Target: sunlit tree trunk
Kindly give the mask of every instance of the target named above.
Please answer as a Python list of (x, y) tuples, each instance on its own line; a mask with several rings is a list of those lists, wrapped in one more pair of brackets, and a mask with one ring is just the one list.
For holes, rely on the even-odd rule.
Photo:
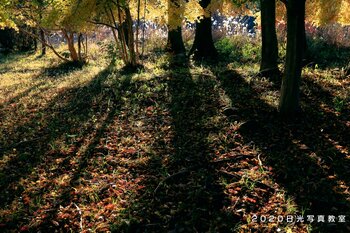
[(285, 73), (282, 81), (280, 102), (279, 105), (279, 110), (282, 116), (289, 118), (293, 118), (300, 107), (299, 104), (299, 94), (302, 65), (303, 50), (304, 46), (303, 32), (305, 25), (305, 0), (295, 0), (293, 1), (289, 0), (286, 2), (287, 10), (287, 46), (285, 68)]
[(79, 61), (79, 57), (74, 45), (74, 33), (72, 32), (67, 32), (66, 30), (62, 30), (65, 37), (67, 41), (68, 48), (70, 53), (71, 60), (74, 62), (78, 62)]
[(278, 73), (278, 47), (276, 31), (275, 23), (276, 17), (275, 10), (276, 12), (276, 4), (275, 0), (260, 0), (261, 4), (261, 30), (262, 44), (261, 57), (260, 72), (262, 75), (270, 77)]
[[(211, 27), (212, 25), (210, 12), (207, 12), (207, 15), (206, 15), (196, 23), (195, 39), (194, 40), (193, 45), (189, 54), (194, 55), (194, 59), (198, 60), (199, 59), (210, 58), (214, 58), (218, 56), (217, 51), (214, 45), (213, 39), (212, 36), (212, 29)], [(199, 3), (203, 9), (206, 9), (209, 4), (210, 4), (210, 0), (201, 0)]]

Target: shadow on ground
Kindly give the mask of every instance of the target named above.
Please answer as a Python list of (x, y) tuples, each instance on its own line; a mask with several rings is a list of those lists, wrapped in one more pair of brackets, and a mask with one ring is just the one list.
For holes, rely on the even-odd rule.
[[(7, 156), (0, 178), (0, 189), (5, 191), (0, 194), (1, 208), (9, 208), (16, 202), (19, 206), (5, 218), (7, 231), (14, 231), (31, 221), (35, 222), (30, 229), (34, 231), (80, 231), (84, 228), (102, 232), (107, 229), (116, 232), (238, 232), (240, 224), (248, 224), (247, 214), (257, 213), (267, 206), (281, 189), (287, 190), (286, 196), (296, 201), (299, 214), (349, 215), (349, 167), (347, 138), (350, 138), (348, 121), (349, 111), (347, 104), (339, 114), (333, 110), (334, 96), (309, 78), (304, 77), (302, 99), (305, 113), (292, 123), (285, 123), (279, 119), (276, 109), (261, 99), (264, 89), (258, 88), (236, 71), (224, 67), (207, 66), (214, 74), (192, 73), (187, 62), (180, 59), (170, 61), (168, 74), (163, 77), (153, 77), (149, 80), (140, 80), (129, 74), (121, 76), (119, 72), (108, 68), (102, 71), (88, 83), (79, 87), (62, 90), (33, 118), (22, 124), (9, 126), (10, 130), (6, 145), (0, 152)], [(277, 183), (272, 185), (247, 178), (246, 173), (258, 167), (258, 158), (265, 168), (272, 167), (270, 175)], [(313, 223), (313, 229), (320, 232), (346, 232), (349, 223)], [(226, 95), (232, 103), (230, 111), (225, 113), (221, 98)], [(49, 76), (57, 74), (62, 69), (53, 67), (46, 70)], [(13, 103), (29, 93), (29, 89), (8, 102)], [(88, 206), (102, 211), (89, 214)], [(39, 210), (44, 207), (45, 217), (39, 218)], [(267, 226), (262, 223), (257, 231), (268, 230)], [(34, 184), (23, 183), (26, 177), (30, 177)], [(93, 189), (92, 195), (87, 195), (83, 190)], [(69, 212), (73, 215), (64, 218), (63, 213)], [(35, 199), (34, 204), (28, 205), (29, 199)], [(21, 218), (24, 212), (29, 219)], [(24, 141), (21, 135), (29, 136)], [(23, 190), (31, 185), (32, 190)]]
[[(287, 195), (296, 201), (300, 212), (306, 215), (326, 215), (326, 222), (328, 215), (336, 215), (338, 220), (338, 215), (344, 215), (349, 216), (349, 195), (348, 191), (349, 181), (349, 162), (348, 145), (345, 139), (350, 138), (348, 121), (349, 109), (343, 109), (343, 114), (337, 115), (332, 107), (333, 96), (322, 87), (312, 81), (312, 77), (304, 77), (302, 99), (304, 110), (302, 115), (292, 123), (285, 123), (279, 117), (276, 109), (267, 104), (259, 98), (261, 93), (248, 83), (246, 79), (233, 70), (217, 74), (222, 87), (230, 98), (235, 109), (235, 113), (230, 117), (231, 122), (237, 120), (247, 122), (240, 127), (239, 132), (247, 143), (253, 143), (261, 152), (264, 164), (273, 168), (273, 176), (280, 186), (287, 190)], [(349, 228), (349, 223), (312, 223), (312, 229), (321, 232), (346, 232)]]

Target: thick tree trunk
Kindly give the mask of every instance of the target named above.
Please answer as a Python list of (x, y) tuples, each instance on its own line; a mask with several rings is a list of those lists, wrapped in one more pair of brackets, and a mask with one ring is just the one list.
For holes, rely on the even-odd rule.
[(303, 66), (307, 65), (310, 60), (309, 48), (308, 47), (306, 35), (306, 30), (305, 25), (304, 23), (303, 32), (303, 48), (302, 52), (303, 50), (302, 61), (302, 66)]
[(181, 0), (168, 0), (168, 36), (167, 47), (167, 51), (174, 54), (180, 54), (185, 53), (185, 47), (183, 42), (182, 33), (182, 19), (184, 11), (184, 9), (181, 3)]
[(178, 28), (174, 29), (169, 28), (168, 34), (167, 49), (170, 53), (177, 54), (181, 54), (185, 53), (185, 47), (183, 41), (182, 35), (182, 31), (181, 27), (176, 27)]
[[(218, 54), (216, 48), (215, 48), (212, 36), (212, 26), (211, 17), (210, 15), (208, 16), (204, 16), (200, 21), (196, 23), (196, 27), (195, 36), (194, 42), (190, 52), (189, 55), (194, 55), (194, 59), (213, 58), (217, 57)], [(210, 4), (210, 0), (201, 0), (199, 3), (203, 9), (208, 8), (206, 7)]]
[(260, 72), (262, 75), (270, 77), (271, 76), (279, 73), (278, 70), (278, 47), (276, 31), (275, 22), (276, 18), (275, 13), (276, 8), (276, 4), (275, 0), (261, 0), (261, 28), (262, 44), (261, 57)]
[(285, 68), (285, 73), (282, 81), (280, 102), (279, 105), (279, 110), (282, 116), (289, 118), (293, 118), (299, 109), (299, 93), (301, 74), (302, 68), (303, 46), (304, 46), (303, 31), (305, 27), (305, 0), (296, 0), (292, 1), (287, 1), (287, 46)]

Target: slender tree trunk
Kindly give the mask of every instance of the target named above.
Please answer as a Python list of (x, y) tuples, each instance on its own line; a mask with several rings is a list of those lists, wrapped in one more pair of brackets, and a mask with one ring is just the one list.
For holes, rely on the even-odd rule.
[(303, 38), (303, 31), (305, 27), (305, 0), (296, 0), (292, 1), (288, 1), (286, 7), (287, 5), (287, 46), (285, 68), (285, 73), (282, 81), (280, 102), (279, 105), (279, 110), (282, 116), (289, 118), (293, 118), (300, 108), (299, 104), (300, 78), (301, 80), (302, 62), (304, 41)]
[(39, 31), (41, 43), (41, 56), (44, 56), (46, 53), (46, 39), (44, 30), (40, 28)]
[(79, 33), (78, 38), (78, 56), (80, 61), (82, 61), (82, 48), (81, 48), (83, 36), (82, 37), (82, 33)]
[[(218, 55), (216, 48), (215, 48), (212, 36), (212, 27), (211, 16), (208, 12), (209, 16), (207, 15), (206, 15), (196, 23), (196, 27), (195, 36), (194, 42), (189, 54), (190, 55), (194, 54), (194, 59), (214, 58)], [(201, 0), (199, 3), (203, 9), (207, 8), (207, 7), (210, 3), (211, 0)]]
[[(107, 14), (109, 19), (114, 26), (114, 28), (111, 28), (117, 47), (120, 51), (122, 55), (123, 62), (126, 64), (127, 64), (127, 55), (125, 51), (124, 45), (122, 40), (120, 37), (120, 33), (119, 35), (119, 39), (117, 34), (118, 30), (118, 25), (114, 16), (113, 12), (111, 8), (110, 7), (108, 12), (106, 8), (105, 10), (106, 14)], [(119, 44), (120, 42), (120, 46)]]
[(142, 31), (142, 48), (141, 55), (143, 56), (145, 49), (145, 30), (146, 16), (147, 4), (147, 0), (144, 0), (144, 7), (143, 22), (144, 23)]
[[(38, 47), (38, 40), (36, 39), (32, 40), (34, 41), (34, 50), (37, 51)], [(33, 28), (34, 33), (38, 33), (37, 32), (36, 28)]]
[(58, 53), (54, 47), (51, 45), (49, 40), (45, 41), (41, 41), (40, 37), (36, 34), (32, 33), (31, 32), (26, 30), (22, 28), (20, 28), (21, 31), (29, 36), (33, 37), (35, 39), (40, 41), (41, 43), (45, 43), (47, 47), (52, 50), (54, 54), (62, 60), (68, 62), (69, 62), (69, 60)]
[(182, 0), (168, 0), (168, 36), (167, 47), (167, 51), (174, 54), (180, 54), (185, 53), (185, 47), (183, 42), (182, 33), (182, 16), (184, 9), (180, 1)]
[(140, 18), (140, 14), (141, 4), (141, 0), (137, 0), (137, 17), (136, 32), (136, 43), (135, 45), (136, 49), (136, 53), (139, 57), (139, 34)]
[(88, 35), (86, 32), (85, 37), (85, 54), (87, 57), (88, 51)]
[[(118, 19), (118, 21), (120, 26), (118, 32), (120, 36), (120, 40), (122, 43), (123, 52), (125, 56), (125, 60), (127, 61), (126, 65), (127, 64), (129, 63), (129, 59), (127, 45), (128, 41), (126, 41), (126, 37), (123, 29), (122, 28), (122, 23), (123, 21), (121, 16), (122, 12), (122, 10), (119, 3), (119, 0), (117, 0)], [(114, 18), (112, 10), (110, 9), (112, 17)]]
[[(44, 30), (39, 25), (39, 35), (41, 42), (41, 56), (44, 56), (46, 53), (46, 39)], [(39, 0), (38, 3), (39, 3), (41, 7), (39, 9), (41, 12), (43, 9), (43, 0)], [(42, 19), (42, 14), (40, 11), (39, 16), (40, 22)]]
[(260, 73), (265, 76), (270, 77), (274, 75), (279, 73), (278, 70), (278, 45), (276, 31), (275, 22), (276, 18), (275, 14), (276, 8), (276, 4), (275, 0), (260, 0), (261, 4), (261, 27), (262, 45), (261, 56)]

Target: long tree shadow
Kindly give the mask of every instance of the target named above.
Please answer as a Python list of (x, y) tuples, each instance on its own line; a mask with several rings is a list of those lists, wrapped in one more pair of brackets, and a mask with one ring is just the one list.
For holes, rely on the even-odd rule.
[[(254, 89), (242, 76), (235, 71), (231, 70), (217, 74), (222, 87), (230, 98), (236, 111), (230, 120), (244, 122), (238, 130), (246, 143), (253, 143), (261, 152), (265, 165), (273, 167), (273, 178), (288, 191), (287, 195), (294, 198), (299, 207), (300, 215), (303, 210), (303, 215), (326, 215), (326, 223), (312, 222), (313, 229), (320, 232), (347, 232), (350, 223), (327, 223), (327, 215), (349, 215), (349, 196), (347, 191), (349, 175), (349, 164), (346, 154), (342, 153), (336, 145), (326, 138), (328, 133), (321, 130), (324, 126), (332, 128), (332, 134), (338, 133), (337, 139), (344, 143), (349, 131), (344, 123), (337, 120), (335, 115), (324, 112), (319, 105), (306, 102), (305, 114), (293, 123), (286, 123), (281, 121), (276, 110), (259, 98), (259, 91)], [(322, 111), (322, 118), (318, 115)], [(316, 100), (315, 96), (309, 99)]]
[[(60, 82), (62, 77), (66, 77), (71, 74), (75, 72), (79, 67), (74, 66), (71, 64), (63, 63), (56, 66), (48, 67), (42, 70), (30, 78), (34, 81), (28, 84), (28, 88), (15, 95), (11, 92), (14, 92), (18, 88), (24, 87), (22, 83), (12, 85), (8, 87), (4, 90), (4, 95), (7, 99), (2, 103), (0, 105), (0, 114), (1, 118), (0, 123), (6, 120), (6, 112), (10, 109), (14, 108), (15, 111), (19, 112), (16, 108), (20, 102), (21, 98), (28, 98), (35, 99), (37, 103), (40, 98), (42, 94), (52, 89), (52, 85)], [(11, 147), (18, 142), (19, 137), (15, 139), (18, 141), (11, 141), (11, 138), (7, 138), (7, 141), (3, 143), (0, 147), (0, 152), (4, 151), (7, 148)], [(31, 70), (25, 69), (21, 69), (21, 73), (27, 73), (25, 72), (35, 71), (35, 69)], [(13, 131), (18, 131), (14, 128), (21, 125), (14, 123)], [(36, 106), (26, 106), (26, 108), (36, 108)], [(50, 84), (48, 84), (48, 77), (53, 78), (50, 80)], [(12, 72), (12, 67), (8, 71)], [(6, 131), (2, 133), (6, 134)]]
[[(88, 128), (85, 128), (83, 133), (78, 136), (85, 141), (77, 141), (72, 149), (66, 155), (59, 168), (54, 174), (47, 178), (53, 180), (61, 175), (70, 171), (70, 176), (67, 182), (70, 185), (65, 185), (58, 191), (59, 195), (56, 199), (51, 209), (45, 213), (49, 216), (35, 229), (45, 231), (61, 231), (74, 230), (78, 230), (73, 219), (68, 220), (60, 219), (60, 210), (60, 206), (67, 206), (71, 209), (73, 204), (77, 206), (79, 204), (78, 196), (75, 190), (84, 183), (87, 188), (90, 184), (85, 180), (91, 180), (91, 174), (86, 174), (91, 169), (91, 163), (96, 164), (99, 155), (105, 153), (106, 149), (100, 147), (101, 139), (104, 138), (107, 130), (112, 124), (120, 110), (122, 105), (122, 101), (123, 93), (127, 90), (130, 83), (130, 77), (120, 81), (114, 80), (110, 86), (103, 84), (106, 75), (111, 75), (116, 79), (118, 75), (107, 70), (99, 74), (95, 86), (83, 88), (86, 94), (90, 91), (96, 91), (97, 87), (97, 93), (105, 93), (101, 96), (97, 95), (95, 97), (99, 96), (101, 103), (98, 110), (93, 112), (100, 114), (98, 120), (93, 122)], [(103, 192), (107, 190), (109, 186), (108, 185), (101, 188), (97, 193), (102, 196)], [(54, 224), (51, 220), (59, 220), (61, 224)], [(84, 200), (92, 202), (97, 200), (89, 200)], [(90, 105), (94, 102), (91, 98)], [(115, 86), (116, 82), (121, 85)], [(79, 108), (79, 110), (90, 108)], [(109, 102), (104, 98), (109, 98)]]
[[(192, 74), (186, 62), (180, 60), (170, 61), (169, 72), (166, 77), (155, 77), (150, 80), (139, 80), (124, 76), (107, 69), (102, 71), (91, 81), (81, 86), (62, 90), (31, 120), (11, 128), (18, 130), (17, 134), (9, 135), (8, 140), (18, 142), (3, 150), (7, 159), (1, 172), (0, 183), (2, 208), (8, 208), (16, 202), (19, 206), (15, 213), (7, 217), (6, 223), (9, 228), (15, 230), (29, 219), (20, 218), (22, 213), (36, 220), (31, 229), (42, 231), (80, 231), (95, 224), (97, 232), (106, 229), (117, 232), (235, 232), (237, 223), (244, 221), (237, 208), (246, 209), (248, 213), (256, 212), (268, 203), (271, 192), (261, 191), (268, 194), (250, 202), (237, 203), (249, 194), (242, 188), (241, 196), (232, 203), (223, 187), (219, 163), (213, 163), (219, 154), (237, 156), (236, 143), (225, 145), (222, 138), (229, 138), (232, 132), (222, 136), (223, 124), (215, 123), (222, 120), (233, 125), (239, 125), (238, 130), (244, 144), (254, 145), (260, 152), (264, 166), (272, 167), (273, 178), (294, 198), (300, 209), (306, 210), (304, 214), (349, 214), (349, 197), (345, 190), (349, 184), (346, 138), (346, 115), (340, 115), (339, 119), (335, 114), (325, 111), (319, 106), (330, 105), (333, 97), (327, 92), (308, 91), (303, 98), (314, 101), (314, 105), (306, 104), (305, 116), (294, 123), (284, 123), (279, 120), (276, 110), (259, 98), (259, 91), (235, 71), (220, 72), (215, 76), (202, 73)], [(347, 229), (345, 224), (329, 224), (313, 223), (314, 228), (322, 232), (342, 232)], [(223, 89), (233, 103), (226, 119), (221, 112), (219, 90)], [(241, 169), (238, 158), (235, 166), (224, 160), (226, 171)], [(90, 214), (86, 207), (101, 205), (101, 212)], [(115, 216), (115, 222), (106, 223), (103, 215)], [(25, 184), (27, 176), (36, 181), (35, 185)], [(25, 135), (28, 140), (20, 142), (19, 135)], [(321, 88), (311, 83), (307, 84), (317, 90)], [(226, 173), (233, 181), (234, 174)], [(260, 183), (259, 190), (267, 188)], [(30, 199), (35, 199), (35, 203), (29, 204)], [(233, 205), (233, 210), (224, 209)], [(134, 189), (142, 190), (133, 194)], [(318, 101), (320, 95), (325, 98)]]
[(210, 162), (215, 158), (214, 148), (209, 148), (208, 143), (209, 134), (220, 130), (210, 123), (212, 118), (218, 113), (218, 93), (214, 92), (215, 80), (202, 75), (192, 76), (187, 63), (180, 58), (170, 62), (169, 73), (168, 77), (161, 77), (159, 82), (166, 84), (166, 107), (169, 111), (171, 124), (170, 140), (165, 140), (170, 135), (163, 135), (152, 146), (157, 152), (149, 163), (147, 168), (142, 167), (143, 173), (148, 172), (148, 177), (157, 177), (152, 180), (145, 180), (146, 189), (140, 197), (135, 198), (126, 212), (133, 215), (132, 221), (126, 224), (116, 222), (112, 225), (114, 232), (227, 232), (233, 231), (239, 219), (228, 212), (224, 211), (224, 207), (229, 205), (229, 201), (225, 196), (222, 185), (215, 167), (210, 166)]
[[(1, 190), (5, 190), (1, 195), (1, 208), (10, 205), (12, 201), (20, 196), (23, 191), (23, 187), (20, 183), (21, 179), (33, 173), (33, 169), (42, 163), (49, 163), (56, 159), (68, 157), (69, 154), (77, 151), (89, 134), (90, 130), (94, 127), (93, 117), (98, 114), (103, 115), (107, 107), (103, 105), (99, 105), (98, 100), (104, 98), (111, 98), (110, 89), (104, 89), (104, 81), (108, 78), (110, 71), (106, 69), (98, 74), (91, 82), (82, 87), (78, 87), (65, 90), (53, 98), (44, 109), (40, 109), (39, 113), (28, 122), (21, 125), (13, 125), (12, 127), (16, 129), (17, 133), (8, 136), (7, 140), (17, 142), (3, 149), (2, 153), (8, 157), (1, 171), (1, 181), (0, 179)], [(24, 135), (28, 138), (23, 141), (17, 135)], [(38, 179), (47, 173), (42, 174), (36, 174)], [(71, 148), (64, 148), (65, 143), (69, 144)]]
[[(216, 116), (219, 98), (217, 93), (213, 92), (215, 81), (205, 76), (200, 75), (196, 77), (190, 74), (188, 66), (186, 66), (170, 73), (169, 86), (169, 91), (171, 98), (170, 107), (173, 120), (174, 134), (173, 142), (174, 150), (169, 166), (172, 173), (195, 166), (202, 167), (197, 170), (191, 171), (183, 176), (175, 178), (173, 182), (169, 182), (166, 193), (158, 194), (160, 203), (171, 201), (176, 206), (181, 206), (176, 213), (171, 216), (169, 223), (170, 230), (177, 232), (183, 231), (188, 232), (192, 231), (205, 232), (211, 230), (222, 232), (228, 229), (223, 225), (215, 224), (216, 219), (220, 218), (228, 219), (222, 211), (223, 206), (228, 203), (223, 192), (223, 188), (219, 183), (218, 175), (213, 167), (209, 167), (209, 161), (213, 160), (215, 157), (213, 148), (209, 148), (207, 143), (209, 133), (215, 133), (215, 126), (210, 124), (211, 117)], [(231, 219), (231, 226), (238, 223)]]

